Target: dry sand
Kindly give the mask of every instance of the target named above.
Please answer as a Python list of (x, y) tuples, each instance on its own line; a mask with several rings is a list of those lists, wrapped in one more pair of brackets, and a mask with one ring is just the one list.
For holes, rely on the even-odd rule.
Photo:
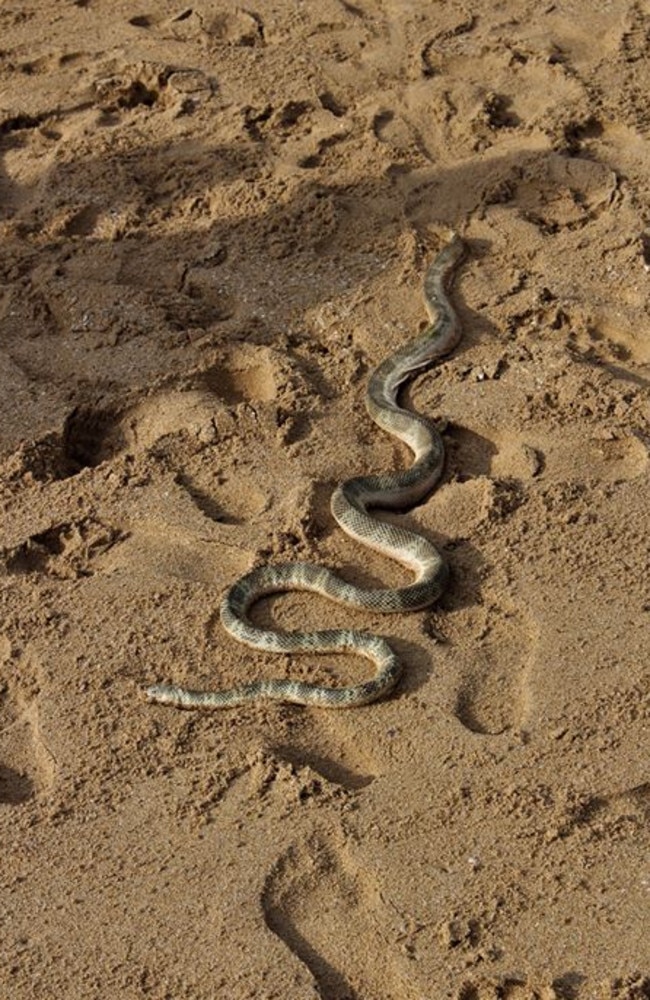
[[(1, 8), (1, 457), (3, 510), (0, 741), (0, 995), (4, 1000), (113, 998), (339, 1000), (627, 1000), (650, 997), (650, 782), (647, 510), (649, 506), (650, 263), (650, 2), (558, 2), (277, 0), (246, 9), (223, 3), (9, 0)], [(452, 568), (451, 586), (434, 610), (409, 616), (372, 617), (296, 593), (259, 604), (255, 617), (287, 627), (353, 624), (389, 636), (407, 667), (393, 698), (342, 714), (268, 704), (203, 715), (148, 705), (139, 690), (155, 680), (214, 687), (264, 675), (351, 681), (369, 670), (359, 659), (282, 658), (249, 652), (222, 633), (216, 612), (222, 591), (253, 563), (310, 558), (337, 567), (352, 580), (391, 585), (408, 578), (400, 568), (352, 543), (333, 523), (327, 503), (334, 484), (353, 474), (404, 466), (409, 454), (372, 425), (362, 406), (368, 372), (423, 324), (422, 273), (450, 227), (463, 232), (472, 250), (455, 289), (465, 337), (455, 354), (411, 387), (411, 406), (448, 419), (446, 474), (437, 492), (403, 520), (442, 546)]]

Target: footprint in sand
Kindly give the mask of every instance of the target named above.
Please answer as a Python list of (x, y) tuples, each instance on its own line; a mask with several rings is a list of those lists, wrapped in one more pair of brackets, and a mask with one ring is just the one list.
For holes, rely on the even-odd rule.
[[(480, 536), (482, 525), (495, 518), (503, 522), (532, 492), (546, 490), (554, 483), (633, 480), (646, 472), (649, 463), (646, 445), (633, 434), (585, 439), (583, 427), (550, 428), (539, 425), (522, 433), (480, 424), (478, 429), (453, 428), (451, 436), (454, 443), (449, 465), (477, 477), (466, 482), (450, 482), (438, 493), (438, 518), (451, 526), (461, 540)], [(495, 735), (514, 730), (525, 731), (533, 713), (532, 672), (539, 640), (539, 626), (524, 609), (514, 603), (496, 602), (488, 608), (476, 604), (475, 595), (458, 587), (458, 597), (465, 605), (450, 609), (450, 633), (459, 656), (460, 684), (450, 698), (457, 718), (470, 731), (484, 735)], [(455, 554), (460, 575), (463, 571), (461, 559), (466, 558), (470, 576), (476, 572), (476, 557), (462, 544)]]
[[(439, 492), (436, 502), (436, 519), (448, 525), (459, 540), (454, 549), (455, 586), (446, 599), (446, 630), (453, 645), (455, 673), (442, 680), (446, 687), (448, 701), (460, 722), (472, 732), (487, 735), (497, 735), (510, 730), (524, 730), (531, 711), (530, 673), (538, 644), (539, 628), (527, 612), (515, 603), (495, 602), (483, 605), (475, 589), (482, 556), (465, 540), (476, 538), (495, 517), (502, 520), (516, 510), (521, 501), (520, 493), (482, 474), (468, 481), (447, 483)], [(463, 447), (473, 449), (480, 436), (463, 434), (459, 440)], [(481, 449), (481, 463), (488, 460)]]
[(277, 396), (279, 373), (277, 369), (276, 359), (270, 351), (265, 348), (246, 349), (242, 347), (205, 372), (202, 377), (205, 387), (227, 405), (237, 405), (241, 403), (270, 402)]
[(9, 574), (39, 574), (58, 579), (76, 579), (90, 576), (95, 572), (94, 565), (98, 559), (106, 553), (124, 537), (121, 531), (93, 517), (88, 517), (57, 524), (41, 532), (35, 533), (25, 540), (0, 551), (0, 562)]
[(278, 758), (286, 761), (296, 768), (306, 767), (324, 778), (327, 783), (354, 792), (371, 784), (377, 774), (377, 763), (372, 753), (359, 737), (359, 732), (354, 722), (334, 718), (326, 713), (303, 720), (299, 718), (291, 730), (291, 742), (273, 744), (272, 751)]
[(472, 647), (468, 660), (471, 664), (464, 674), (456, 694), (455, 713), (460, 722), (472, 732), (487, 735), (497, 735), (514, 729), (525, 730), (532, 707), (530, 674), (538, 641), (538, 628), (531, 618), (520, 609), (492, 607), (485, 612), (485, 619), (480, 622), (474, 621), (469, 640)]
[(614, 482), (634, 479), (644, 474), (648, 466), (649, 457), (646, 444), (633, 433), (610, 432), (605, 428), (586, 437), (583, 426), (552, 428), (539, 424), (521, 433), (509, 429), (503, 430), (488, 426), (472, 429), (454, 428), (449, 437), (454, 442), (449, 464), (451, 471), (464, 476), (486, 476), (496, 481), (519, 483), (524, 486), (534, 480), (543, 482), (591, 481)]
[[(256, 347), (249, 349), (243, 347), (234, 352), (225, 354), (221, 361), (195, 376), (193, 386), (184, 389), (164, 388), (147, 395), (139, 402), (128, 405), (86, 404), (75, 408), (68, 415), (60, 432), (52, 432), (42, 438), (22, 444), (7, 462), (6, 473), (13, 477), (28, 475), (40, 482), (55, 482), (74, 476), (84, 469), (93, 468), (121, 457), (145, 455), (161, 443), (181, 442), (184, 435), (204, 446), (216, 444), (238, 433), (238, 426), (246, 423), (246, 418), (255, 419), (257, 406), (277, 406), (278, 397), (295, 390), (298, 377), (279, 353)], [(194, 490), (190, 475), (185, 486), (198, 498), (202, 488)], [(238, 492), (248, 497), (250, 491), (239, 483)], [(185, 446), (184, 457), (189, 453)]]
[(590, 481), (613, 482), (631, 480), (643, 475), (648, 465), (648, 451), (642, 440), (633, 434), (620, 435), (606, 430), (587, 438), (580, 426), (553, 431), (540, 428), (532, 429), (524, 438), (511, 433), (493, 434), (492, 438), (498, 446), (498, 451), (491, 465), (491, 473), (500, 478), (512, 477), (523, 480), (539, 477), (540, 481)]
[[(638, 312), (643, 306), (644, 300), (640, 291), (635, 288), (613, 304), (601, 302), (589, 309), (574, 310), (571, 316), (572, 327), (567, 336), (568, 347), (573, 358), (597, 370), (603, 368), (617, 379), (645, 388), (650, 384), (650, 380), (638, 372), (650, 363), (650, 340), (639, 329)], [(646, 257), (645, 243), (642, 248)]]
[(63, 452), (72, 473), (82, 468), (96, 466), (119, 455), (145, 452), (163, 439), (185, 433), (196, 437), (204, 444), (212, 444), (237, 432), (237, 421), (233, 413), (241, 407), (254, 414), (256, 406), (275, 405), (280, 396), (309, 390), (300, 384), (300, 374), (291, 367), (281, 353), (258, 347), (247, 349), (243, 346), (233, 353), (226, 352), (219, 363), (195, 375), (193, 387), (185, 389), (161, 389), (148, 395), (140, 402), (124, 407), (79, 407), (72, 411), (66, 420), (63, 436)]
[(92, 468), (121, 455), (141, 453), (154, 446), (161, 438), (186, 431), (208, 440), (215, 437), (215, 403), (204, 391), (191, 391), (163, 390), (126, 409), (110, 408), (78, 407), (69, 416), (64, 427), (64, 447), (67, 458), (79, 468)]
[(399, 997), (408, 1000), (421, 996), (409, 983), (409, 959), (399, 953), (399, 944), (394, 951), (386, 946), (386, 932), (394, 920), (367, 872), (353, 870), (340, 853), (323, 839), (315, 838), (308, 846), (291, 849), (278, 860), (267, 879), (262, 898), (262, 904), (267, 925), (311, 972), (317, 984), (319, 996), (324, 1000), (359, 1000)]
[(130, 18), (128, 23), (135, 28), (145, 31), (153, 31), (164, 38), (185, 41), (206, 36), (235, 47), (241, 46), (247, 48), (264, 44), (264, 23), (259, 15), (238, 8), (231, 11), (223, 11), (210, 16), (181, 5), (173, 14), (167, 15), (158, 12), (137, 14)]
[(0, 703), (0, 808), (4, 805), (19, 805), (46, 794), (53, 786), (56, 776), (56, 763), (43, 738), (41, 731), (39, 707), (39, 664), (32, 650), (15, 651), (6, 637), (0, 637), (0, 663), (3, 675), (6, 680)]
[[(650, 817), (650, 781), (608, 793), (604, 792), (585, 795), (566, 788), (564, 801), (559, 802), (550, 816), (547, 834), (549, 841), (561, 838), (565, 840), (574, 835), (579, 837), (587, 834), (600, 841), (619, 842), (623, 831), (630, 832), (646, 828)], [(650, 873), (641, 871), (638, 878), (639, 884), (647, 890), (650, 886)]]

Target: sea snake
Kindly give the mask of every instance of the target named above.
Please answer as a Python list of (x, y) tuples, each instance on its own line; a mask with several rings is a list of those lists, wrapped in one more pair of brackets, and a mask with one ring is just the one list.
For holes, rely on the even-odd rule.
[(396, 400), (401, 386), (457, 346), (462, 333), (448, 296), (448, 286), (465, 254), (465, 244), (455, 233), (427, 270), (424, 282), (424, 299), (431, 323), (424, 331), (381, 363), (370, 377), (365, 401), (369, 414), (378, 426), (403, 442), (414, 452), (414, 463), (406, 470), (380, 475), (360, 476), (343, 482), (334, 492), (330, 503), (334, 519), (349, 536), (407, 566), (417, 575), (410, 585), (392, 589), (367, 589), (351, 584), (323, 566), (304, 562), (256, 567), (231, 586), (221, 602), (220, 615), (223, 626), (234, 638), (259, 650), (282, 653), (331, 653), (350, 651), (370, 659), (377, 666), (375, 676), (360, 683), (336, 688), (287, 679), (258, 680), (220, 691), (197, 691), (174, 685), (156, 684), (145, 689), (148, 700), (184, 708), (222, 708), (269, 699), (328, 708), (346, 708), (370, 703), (389, 693), (401, 675), (401, 664), (384, 638), (355, 630), (331, 629), (308, 632), (284, 632), (257, 628), (249, 618), (249, 609), (265, 594), (297, 590), (315, 591), (345, 605), (377, 612), (408, 612), (428, 607), (440, 596), (448, 580), (448, 567), (442, 556), (428, 540), (409, 530), (374, 519), (369, 512), (370, 507), (401, 509), (413, 506), (429, 494), (440, 477), (444, 461), (444, 444), (434, 421), (401, 407)]

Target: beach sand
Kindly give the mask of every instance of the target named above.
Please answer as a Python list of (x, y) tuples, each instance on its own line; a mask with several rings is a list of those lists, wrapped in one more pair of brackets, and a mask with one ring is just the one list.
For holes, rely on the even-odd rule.
[[(650, 997), (649, 469), (650, 281), (650, 3), (575, 0), (543, 6), (528, 2), (281, 0), (246, 8), (227, 3), (9, 0), (0, 10), (0, 395), (1, 541), (0, 830), (2, 845), (0, 996), (12, 1000), (259, 998), (263, 1000), (633, 1000)], [(330, 492), (348, 476), (407, 467), (410, 453), (369, 421), (363, 399), (371, 369), (425, 326), (422, 274), (452, 229), (464, 235), (470, 252), (452, 291), (464, 333), (459, 349), (408, 388), (407, 404), (447, 423), (445, 473), (433, 496), (409, 513), (388, 515), (440, 545), (451, 567), (450, 585), (433, 609), (408, 615), (372, 616), (297, 592), (259, 602), (254, 620), (283, 628), (355, 627), (385, 635), (403, 659), (404, 676), (393, 696), (364, 708), (338, 712), (265, 703), (216, 712), (186, 712), (147, 703), (141, 689), (157, 681), (218, 689), (260, 677), (295, 677), (327, 684), (354, 683), (373, 669), (357, 657), (275, 656), (241, 647), (220, 627), (218, 609), (224, 590), (254, 564), (310, 559), (368, 586), (399, 586), (409, 571), (351, 541), (330, 517)]]

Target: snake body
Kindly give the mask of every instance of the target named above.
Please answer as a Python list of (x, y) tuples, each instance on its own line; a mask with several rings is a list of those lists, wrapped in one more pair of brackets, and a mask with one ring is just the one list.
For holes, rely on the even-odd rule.
[(332, 653), (351, 651), (372, 660), (377, 670), (372, 678), (357, 684), (335, 688), (286, 679), (259, 680), (229, 689), (199, 692), (174, 685), (157, 684), (145, 689), (149, 700), (184, 708), (219, 708), (270, 699), (329, 708), (346, 708), (371, 703), (388, 693), (397, 684), (402, 667), (388, 643), (378, 636), (354, 630), (332, 629), (309, 632), (282, 632), (257, 628), (248, 616), (251, 606), (266, 594), (296, 590), (314, 591), (345, 605), (385, 613), (414, 611), (431, 605), (444, 590), (449, 572), (443, 557), (429, 541), (412, 531), (376, 520), (368, 512), (374, 507), (400, 509), (414, 505), (431, 491), (441, 475), (444, 459), (444, 446), (438, 428), (430, 419), (401, 407), (396, 400), (401, 386), (441, 357), (452, 351), (461, 338), (460, 328), (446, 290), (466, 250), (463, 241), (455, 234), (434, 260), (425, 274), (424, 299), (432, 324), (378, 366), (369, 380), (366, 401), (368, 412), (377, 425), (406, 444), (414, 452), (414, 462), (408, 469), (388, 474), (356, 477), (342, 483), (332, 495), (331, 508), (335, 520), (349, 536), (407, 566), (417, 575), (410, 585), (392, 589), (368, 589), (353, 585), (323, 566), (304, 562), (256, 567), (231, 586), (222, 600), (220, 611), (222, 625), (233, 637), (254, 648), (281, 653), (309, 652)]

